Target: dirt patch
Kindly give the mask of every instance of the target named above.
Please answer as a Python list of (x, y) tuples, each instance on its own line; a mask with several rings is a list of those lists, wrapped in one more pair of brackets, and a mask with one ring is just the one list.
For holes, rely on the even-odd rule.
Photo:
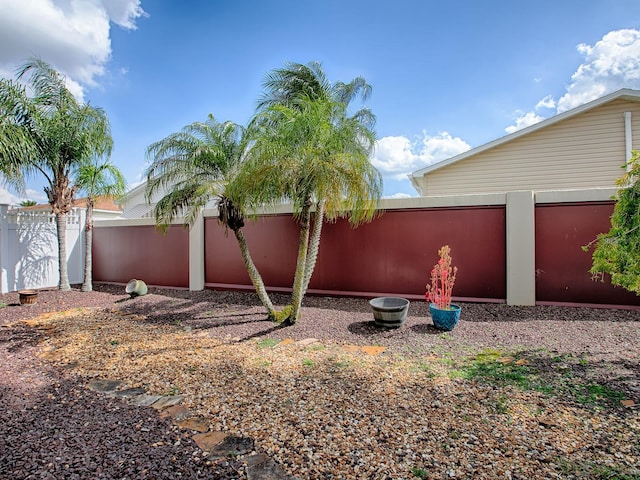
[[(385, 331), (374, 327), (367, 300), (307, 297), (299, 324), (284, 329), (267, 321), (255, 295), (233, 292), (194, 292), (152, 289), (147, 296), (129, 300), (122, 286), (99, 286), (95, 293), (42, 291), (35, 306), (0, 308), (0, 329), (1, 394), (0, 399), (0, 476), (15, 478), (87, 478), (88, 473), (105, 478), (186, 478), (247, 478), (240, 458), (207, 464), (192, 439), (148, 408), (132, 407), (83, 388), (93, 378), (117, 378), (127, 387), (143, 387), (155, 394), (184, 394), (186, 406), (209, 421), (209, 428), (253, 438), (257, 447), (297, 478), (426, 478), (498, 478), (605, 477), (613, 473), (638, 474), (640, 427), (637, 409), (613, 404), (595, 407), (576, 403), (574, 397), (543, 394), (539, 391), (467, 380), (450, 374), (451, 363), (478, 352), (499, 351), (503, 363), (529, 365), (542, 375), (575, 376), (622, 391), (625, 399), (638, 399), (640, 313), (636, 311), (464, 304), (460, 325), (446, 334), (432, 327), (425, 302), (412, 302), (407, 323), (401, 329)], [(17, 303), (17, 293), (4, 296), (5, 304)], [(275, 296), (277, 304), (285, 304), (287, 296)], [(37, 317), (33, 322), (12, 322)]]

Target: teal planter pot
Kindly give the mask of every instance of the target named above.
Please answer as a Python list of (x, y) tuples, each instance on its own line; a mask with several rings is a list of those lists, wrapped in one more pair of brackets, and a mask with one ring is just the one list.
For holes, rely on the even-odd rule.
[(447, 331), (453, 330), (459, 321), (461, 310), (460, 306), (453, 304), (450, 305), (450, 309), (440, 309), (434, 304), (430, 304), (429, 307), (433, 322), (436, 328)]

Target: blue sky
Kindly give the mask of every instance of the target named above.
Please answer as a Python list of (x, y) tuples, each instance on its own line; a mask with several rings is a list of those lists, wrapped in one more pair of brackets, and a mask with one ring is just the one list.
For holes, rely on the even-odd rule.
[[(0, 0), (0, 76), (13, 77), (16, 67), (32, 55), (44, 59), (66, 75), (70, 88), (81, 98), (108, 111), (115, 145), (111, 160), (122, 170), (131, 186), (142, 181), (146, 146), (210, 114), (245, 125), (253, 114), (265, 73), (288, 62), (320, 61), (331, 81), (347, 81), (362, 74), (374, 88), (368, 105), (377, 116), (378, 147), (372, 160), (384, 175), (385, 197), (417, 196), (406, 174), (623, 87), (640, 89), (640, 4), (639, 0), (439, 1), (421, 0), (369, 1), (217, 0), (180, 2), (163, 0)], [(32, 177), (26, 197), (44, 202), (41, 178)]]

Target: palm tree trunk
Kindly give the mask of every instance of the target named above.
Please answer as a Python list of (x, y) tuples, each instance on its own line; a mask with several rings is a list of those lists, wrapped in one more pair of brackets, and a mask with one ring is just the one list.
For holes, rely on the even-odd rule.
[(67, 217), (66, 213), (58, 212), (56, 215), (56, 223), (58, 243), (59, 267), (59, 290), (67, 291), (71, 289), (69, 282), (67, 267), (66, 231), (67, 225)]
[(88, 201), (86, 210), (85, 227), (85, 256), (84, 277), (81, 291), (86, 292), (92, 292), (92, 250), (93, 212), (93, 207), (90, 201)]
[(299, 244), (298, 254), (292, 294), (291, 310), (286, 322), (291, 325), (295, 324), (298, 318), (304, 293), (307, 258), (309, 246), (310, 224), (310, 217), (311, 203), (309, 199), (304, 205), (301, 212), (301, 220)]
[(309, 249), (305, 269), (303, 291), (302, 295), (305, 295), (309, 285), (316, 263), (320, 242), (322, 228), (324, 220), (325, 205), (325, 201), (319, 201), (316, 206), (316, 210), (314, 218), (314, 224), (309, 245)]
[(269, 320), (275, 320), (278, 318), (277, 313), (270, 299), (261, 276), (253, 261), (248, 248), (244, 234), (240, 228), (233, 230), (239, 245), (244, 263), (253, 285), (262, 303), (268, 311)]

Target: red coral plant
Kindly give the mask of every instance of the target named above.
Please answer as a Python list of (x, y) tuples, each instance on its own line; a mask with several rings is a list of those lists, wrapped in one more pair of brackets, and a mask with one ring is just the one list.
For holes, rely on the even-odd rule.
[(450, 246), (446, 245), (441, 247), (438, 253), (440, 257), (438, 262), (431, 271), (431, 284), (427, 284), (425, 296), (426, 300), (441, 309), (451, 309), (451, 301), (452, 293), (456, 278), (457, 268), (451, 266)]

